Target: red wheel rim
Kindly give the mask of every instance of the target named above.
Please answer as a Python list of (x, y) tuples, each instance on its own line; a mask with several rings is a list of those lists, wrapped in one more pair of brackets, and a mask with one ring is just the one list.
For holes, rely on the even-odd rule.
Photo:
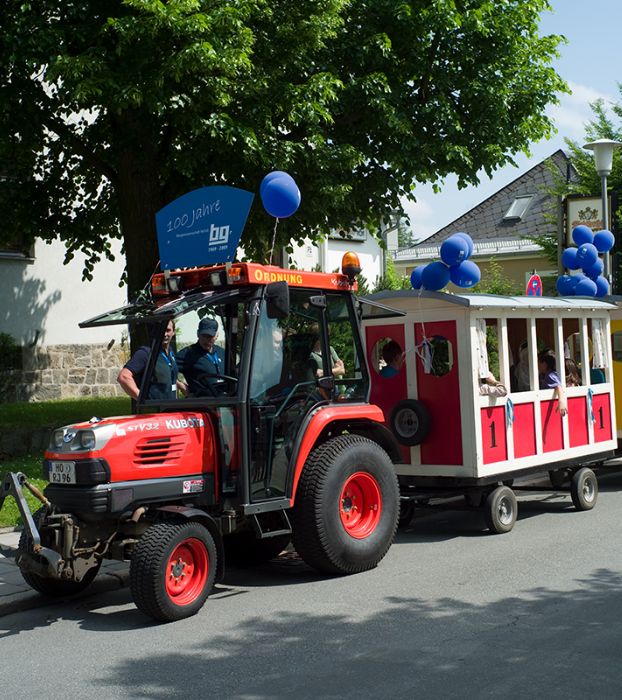
[(340, 516), (343, 527), (349, 535), (357, 539), (367, 538), (376, 528), (381, 518), (382, 504), (382, 496), (376, 479), (367, 472), (357, 472), (350, 476), (343, 487), (340, 499)]
[(166, 572), (166, 591), (170, 599), (177, 605), (181, 606), (190, 604), (196, 600), (205, 587), (209, 571), (209, 557), (204, 544), (196, 538), (188, 538), (175, 547), (168, 561)]

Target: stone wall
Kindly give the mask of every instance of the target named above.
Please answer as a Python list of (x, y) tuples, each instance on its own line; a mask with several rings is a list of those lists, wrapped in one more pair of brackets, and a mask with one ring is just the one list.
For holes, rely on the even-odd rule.
[(0, 373), (0, 403), (15, 402), (34, 402), (69, 398), (115, 396), (123, 393), (116, 380), (119, 371), (130, 355), (127, 345), (115, 344), (109, 347), (105, 343), (95, 345), (59, 345), (40, 348), (22, 348), (22, 370), (6, 370)]

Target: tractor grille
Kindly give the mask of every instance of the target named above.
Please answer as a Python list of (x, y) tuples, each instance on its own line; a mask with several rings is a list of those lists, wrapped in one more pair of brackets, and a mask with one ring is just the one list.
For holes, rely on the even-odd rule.
[(139, 467), (160, 466), (172, 465), (180, 459), (184, 452), (187, 441), (186, 435), (175, 435), (159, 438), (145, 438), (138, 442), (135, 447), (133, 461), (135, 465)]

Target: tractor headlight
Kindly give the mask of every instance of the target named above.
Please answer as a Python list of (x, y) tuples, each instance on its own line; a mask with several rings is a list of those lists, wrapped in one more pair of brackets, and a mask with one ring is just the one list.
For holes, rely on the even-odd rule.
[(80, 444), (83, 449), (90, 450), (94, 449), (96, 442), (95, 433), (91, 430), (80, 431)]
[(54, 431), (52, 437), (51, 443), (53, 448), (59, 449), (63, 446), (63, 442), (64, 431), (61, 429)]

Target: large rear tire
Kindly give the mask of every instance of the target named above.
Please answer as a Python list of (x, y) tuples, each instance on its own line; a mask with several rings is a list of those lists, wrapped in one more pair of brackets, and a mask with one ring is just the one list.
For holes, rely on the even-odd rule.
[[(43, 577), (30, 571), (19, 568), (25, 582), (32, 588), (43, 595), (52, 598), (60, 598), (75, 595), (86, 589), (96, 577), (101, 565), (101, 559), (97, 564), (88, 570), (81, 581), (75, 581), (50, 577)], [(31, 554), (33, 550), (33, 542), (25, 529), (21, 534), (18, 545), (18, 551)], [(32, 516), (38, 527), (47, 508), (41, 508)]]
[(194, 615), (201, 609), (213, 587), (216, 573), (217, 556), (215, 543), (212, 536), (205, 526), (197, 522), (187, 521), (160, 522), (148, 528), (135, 547), (130, 564), (130, 588), (135, 604), (142, 612), (158, 621), (174, 621)]
[(351, 574), (374, 568), (385, 555), (391, 545), (397, 528), (399, 512), (399, 488), (390, 457), (377, 443), (357, 435), (340, 435), (325, 442), (312, 451), (305, 464), (299, 482), (292, 514), (293, 542), (298, 553), (306, 563), (322, 573), (335, 574)]

